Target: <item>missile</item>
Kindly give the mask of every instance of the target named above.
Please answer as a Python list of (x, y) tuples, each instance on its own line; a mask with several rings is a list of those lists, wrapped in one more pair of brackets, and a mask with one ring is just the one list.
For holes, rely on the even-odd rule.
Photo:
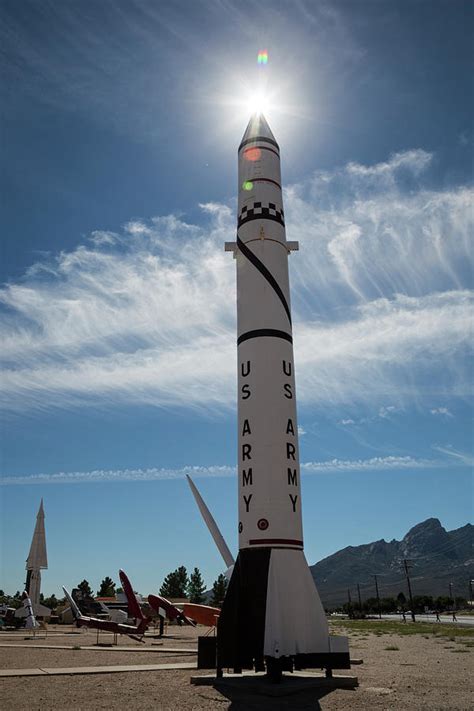
[(216, 523), (212, 515), (202, 497), (196, 486), (189, 475), (186, 475), (187, 480), (198, 507), (212, 537), (228, 569), (232, 568), (234, 564), (234, 559)]
[(26, 621), (25, 625), (27, 629), (33, 629), (37, 627), (37, 624), (31, 600), (26, 590), (22, 593), (22, 597), (24, 612), (24, 616), (26, 617)]
[[(39, 616), (50, 616), (51, 610), (40, 603), (41, 589), (41, 569), (48, 569), (45, 531), (43, 499), (41, 499), (39, 509), (37, 514), (35, 527), (26, 564), (27, 575), (26, 580), (25, 587), (34, 610), (35, 614)], [(24, 608), (19, 608), (15, 616), (22, 616), (24, 613)]]
[(286, 240), (280, 166), (280, 149), (263, 114), (251, 118), (238, 150), (238, 213), (236, 242), (226, 243), (225, 249), (234, 253), (237, 273), (238, 427), (238, 446), (239, 552), (218, 623), (217, 640), (217, 669), (232, 668), (237, 674), (244, 669), (267, 670), (270, 676), (277, 677), (284, 670), (313, 667), (334, 667), (336, 648), (339, 663), (347, 664), (349, 658), (346, 638), (330, 638), (325, 613), (304, 555), (294, 361), (288, 265), (288, 255), (299, 246)]

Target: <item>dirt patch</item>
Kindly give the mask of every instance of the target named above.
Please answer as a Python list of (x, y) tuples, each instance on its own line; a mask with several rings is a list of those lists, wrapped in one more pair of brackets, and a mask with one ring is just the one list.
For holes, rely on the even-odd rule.
[[(359, 688), (353, 691), (339, 690), (328, 693), (305, 692), (294, 696), (279, 698), (253, 697), (237, 691), (222, 693), (211, 687), (190, 686), (190, 676), (200, 672), (173, 671), (121, 673), (84, 676), (13, 678), (0, 680), (0, 696), (4, 710), (81, 711), (128, 708), (161, 711), (253, 711), (276, 711), (285, 709), (297, 711), (322, 709), (328, 711), (365, 710), (436, 711), (469, 711), (473, 688), (470, 678), (473, 651), (457, 639), (448, 650), (433, 637), (419, 635), (407, 636), (370, 634), (364, 638), (350, 634), (356, 648), (352, 656), (363, 658), (364, 664), (353, 668), (350, 673), (359, 678)], [(192, 661), (190, 656), (144, 652), (136, 654), (131, 650), (139, 645), (131, 640), (119, 639), (120, 646), (131, 646), (130, 651), (118, 652), (103, 648), (99, 651), (34, 649), (34, 645), (42, 643), (79, 645), (94, 644), (95, 634), (84, 633), (79, 637), (52, 637), (36, 642), (25, 641), (21, 648), (0, 648), (2, 668), (22, 668), (133, 664), (151, 664)], [(166, 647), (196, 646), (197, 635), (203, 633), (204, 629), (170, 628), (171, 638), (162, 640)], [(146, 644), (152, 650), (152, 643), (159, 640), (147, 639)], [(456, 648), (467, 652), (460, 654), (452, 653)], [(9, 641), (0, 633), (0, 643)], [(399, 647), (389, 652), (385, 647)], [(100, 641), (107, 642), (104, 634)]]

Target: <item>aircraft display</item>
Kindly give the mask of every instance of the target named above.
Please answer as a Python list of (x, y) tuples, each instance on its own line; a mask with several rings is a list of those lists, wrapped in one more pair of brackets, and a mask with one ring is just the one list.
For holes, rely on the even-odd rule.
[(172, 603), (162, 596), (151, 594), (147, 597), (151, 608), (161, 616), (165, 616), (171, 621), (176, 621), (180, 624), (184, 624), (192, 626), (196, 626), (196, 622), (192, 619), (188, 618), (185, 613)]
[(83, 615), (74, 599), (63, 585), (63, 590), (68, 601), (77, 627), (83, 627), (111, 632), (115, 634), (123, 634), (128, 636), (136, 641), (143, 642), (143, 638), (148, 627), (152, 619), (144, 615), (128, 578), (123, 570), (119, 570), (119, 574), (120, 580), (127, 599), (128, 605), (129, 616), (137, 621), (135, 625), (126, 624)]

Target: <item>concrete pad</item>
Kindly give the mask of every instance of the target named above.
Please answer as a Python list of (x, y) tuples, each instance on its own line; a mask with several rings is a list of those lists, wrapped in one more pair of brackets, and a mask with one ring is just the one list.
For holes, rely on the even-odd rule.
[(44, 676), (48, 674), (43, 670), (38, 668), (36, 669), (6, 669), (0, 670), (0, 677), (7, 677), (30, 676)]
[[(38, 634), (35, 636), (48, 637), (69, 637), (72, 635), (82, 635), (82, 632), (58, 632), (47, 630), (38, 630)], [(26, 633), (30, 636), (33, 636), (29, 630), (24, 628), (15, 632), (4, 632), (0, 631), (0, 639), (15, 639), (18, 637), (24, 637)]]
[(47, 668), (27, 669), (20, 669), (0, 670), (0, 677), (40, 676), (43, 675), (78, 675), (131, 672), (142, 671), (186, 670), (196, 670), (196, 663), (176, 663), (174, 664), (140, 665), (106, 666), (94, 667)]
[(217, 689), (234, 689), (241, 692), (246, 692), (274, 697), (280, 697), (314, 689), (355, 689), (358, 685), (358, 677), (346, 676), (334, 676), (329, 678), (309, 672), (284, 673), (282, 683), (274, 683), (268, 680), (265, 673), (244, 672), (243, 674), (226, 674), (222, 677), (217, 679), (215, 675), (191, 676), (191, 683), (197, 685), (208, 685), (213, 686)]
[(0, 648), (8, 648), (37, 649), (68, 650), (107, 651), (111, 651), (141, 653), (147, 652), (154, 653), (197, 654), (197, 649), (177, 648), (167, 648), (163, 647), (155, 648), (148, 647), (114, 646), (106, 646), (100, 645), (86, 646), (76, 645), (72, 646), (68, 645), (49, 645), (41, 644), (29, 645), (10, 643), (0, 643)]

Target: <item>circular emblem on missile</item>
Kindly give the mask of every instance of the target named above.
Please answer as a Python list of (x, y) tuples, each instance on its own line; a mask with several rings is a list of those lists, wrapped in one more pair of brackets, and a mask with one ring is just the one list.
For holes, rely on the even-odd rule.
[(267, 519), (263, 518), (257, 522), (257, 526), (259, 530), (264, 531), (269, 527), (269, 523)]
[(243, 529), (243, 525), (242, 522), (239, 522), (238, 528), (238, 532), (241, 533), (242, 533)]

